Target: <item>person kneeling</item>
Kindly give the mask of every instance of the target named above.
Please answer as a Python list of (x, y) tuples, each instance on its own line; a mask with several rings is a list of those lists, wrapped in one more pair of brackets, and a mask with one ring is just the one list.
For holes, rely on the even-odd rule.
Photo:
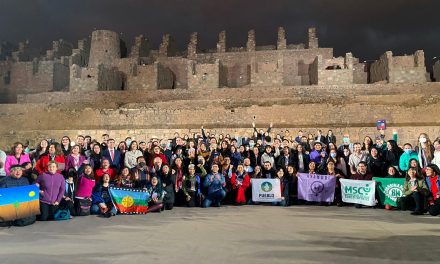
[(410, 205), (415, 203), (415, 210), (410, 214), (417, 215), (422, 215), (424, 208), (424, 198), (428, 193), (429, 191), (424, 179), (419, 178), (415, 169), (410, 167), (407, 172), (407, 178), (404, 184), (404, 196), (400, 198), (400, 206), (403, 211), (407, 209)]
[(219, 207), (221, 202), (225, 197), (226, 193), (223, 188), (226, 186), (225, 177), (221, 174), (217, 171), (219, 171), (219, 167), (216, 163), (211, 166), (211, 174), (208, 174), (205, 179), (204, 185), (208, 190), (207, 196), (203, 202), (203, 207), (206, 208), (210, 207), (212, 203)]
[(157, 176), (153, 176), (151, 179), (151, 183), (147, 188), (147, 190), (150, 195), (150, 199), (148, 203), (148, 212), (160, 212), (163, 206), (163, 199), (165, 195), (165, 193), (162, 189), (162, 185), (159, 181)]
[(429, 214), (433, 216), (436, 216), (440, 214), (440, 180), (439, 173), (440, 175), (440, 170), (437, 165), (433, 164), (428, 164), (427, 168), (426, 169), (426, 181), (429, 192), (428, 197), (429, 195), (428, 202), (429, 203), (428, 210)]
[(113, 205), (110, 194), (109, 190), (110, 184), (110, 174), (104, 173), (101, 179), (101, 184), (97, 184), (94, 189), (92, 195), (92, 205), (90, 209), (91, 214), (101, 215), (106, 217), (110, 217), (116, 215), (117, 209)]
[(244, 166), (240, 163), (237, 167), (237, 169), (236, 173), (232, 173), (231, 181), (232, 189), (236, 190), (236, 194), (235, 201), (237, 205), (241, 205), (246, 204), (246, 200), (245, 193), (246, 189), (249, 187), (250, 183), (250, 179), (248, 175), (244, 170)]
[(188, 175), (183, 182), (182, 188), (184, 193), (186, 197), (186, 206), (189, 207), (196, 207), (196, 206), (200, 207), (202, 198), (200, 182), (201, 182), (201, 177), (207, 176), (206, 175), (206, 171), (200, 163), (198, 166), (202, 171), (202, 175), (199, 175), (195, 173), (195, 166), (194, 164), (190, 164), (189, 166), (188, 164), (188, 170), (189, 174)]
[[(28, 186), (29, 182), (27, 178), (23, 177), (22, 176), (23, 172), (23, 168), (19, 165), (12, 165), (9, 170), (10, 170), (10, 175), (0, 180), (0, 188), (11, 188), (15, 187)], [(33, 224), (36, 220), (36, 216), (34, 215), (35, 216), (31, 216), (23, 218), (17, 219), (13, 221), (4, 222), (0, 222), (0, 226), (6, 225), (7, 226), (13, 225), (14, 226), (25, 226)]]

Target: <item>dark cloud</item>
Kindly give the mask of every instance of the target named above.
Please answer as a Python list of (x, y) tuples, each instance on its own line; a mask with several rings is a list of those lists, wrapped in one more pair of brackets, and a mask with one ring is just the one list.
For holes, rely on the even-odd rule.
[(276, 30), (278, 26), (284, 26), (287, 32), (289, 43), (300, 43), (305, 41), (307, 28), (311, 26), (317, 26), (321, 46), (334, 47), (336, 56), (351, 51), (362, 60), (377, 59), (384, 51), (391, 50), (396, 54), (412, 53), (418, 49), (424, 49), (428, 65), (432, 63), (432, 57), (440, 55), (440, 25), (438, 15), (440, 8), (440, 1), (416, 0), (412, 1), (394, 0), (379, 1), (375, 0), (247, 0), (117, 0), (0, 0), (0, 39), (15, 42), (28, 39), (37, 47), (48, 48), (52, 40), (62, 38), (74, 43), (79, 39), (87, 36), (95, 29), (110, 29), (122, 33), (123, 39), (130, 43), (136, 34), (145, 34), (157, 48), (163, 33), (172, 33), (182, 50), (186, 46), (191, 32), (198, 30), (202, 48), (215, 48), (219, 31), (227, 29), (228, 46), (245, 46), (248, 29), (256, 29), (257, 45), (276, 44)]

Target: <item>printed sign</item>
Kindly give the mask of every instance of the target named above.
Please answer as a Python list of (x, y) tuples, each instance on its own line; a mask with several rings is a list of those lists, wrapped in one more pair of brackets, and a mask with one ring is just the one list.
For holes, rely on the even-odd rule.
[(280, 180), (278, 179), (253, 179), (251, 180), (252, 188), (252, 200), (255, 202), (277, 202), (281, 201), (281, 189)]

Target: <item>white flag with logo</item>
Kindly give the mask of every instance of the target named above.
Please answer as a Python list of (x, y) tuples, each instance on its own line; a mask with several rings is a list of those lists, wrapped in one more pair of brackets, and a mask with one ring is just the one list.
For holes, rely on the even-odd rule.
[(340, 179), (341, 187), (342, 201), (348, 203), (360, 204), (368, 206), (373, 206), (376, 204), (375, 199), (375, 185), (376, 185), (375, 181), (354, 180), (344, 179)]
[(251, 180), (252, 188), (252, 200), (255, 202), (278, 202), (282, 200), (281, 195), (281, 189), (280, 180), (278, 179), (253, 179)]

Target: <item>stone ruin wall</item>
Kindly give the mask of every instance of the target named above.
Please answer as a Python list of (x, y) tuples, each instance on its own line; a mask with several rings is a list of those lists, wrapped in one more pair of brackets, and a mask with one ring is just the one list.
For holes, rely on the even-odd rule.
[[(151, 50), (149, 40), (141, 36), (137, 36), (128, 56), (123, 58), (125, 45), (117, 33), (106, 30), (97, 30), (92, 33), (91, 39), (78, 40), (77, 48), (61, 39), (53, 42), (52, 47), (44, 56), (31, 60), (31, 55), (34, 51), (27, 42), (20, 43), (17, 52), (11, 52), (13, 61), (10, 65), (10, 82), (0, 85), (0, 94), (5, 94), (0, 101), (14, 103), (17, 94), (62, 91), (133, 90), (221, 88), (290, 86), (322, 84), (323, 85), (364, 84), (370, 82), (411, 83), (425, 83), (428, 78), (425, 67), (423, 51), (417, 51), (414, 55), (404, 56), (393, 56), (391, 52), (387, 52), (377, 61), (371, 64), (360, 63), (358, 59), (350, 55), (350, 63), (345, 63), (345, 57), (333, 58), (333, 48), (319, 48), (316, 29), (309, 29), (308, 38), (305, 44), (287, 44), (285, 29), (279, 27), (276, 45), (257, 46), (257, 33), (253, 30), (248, 32), (248, 39), (245, 47), (227, 47), (226, 31), (220, 32), (216, 50), (200, 53), (198, 36), (196, 32), (191, 35), (187, 51), (178, 52), (174, 39), (168, 34), (164, 35), (158, 50)], [(328, 61), (341, 65), (341, 69), (327, 69)], [(321, 56), (322, 62), (319, 66), (313, 63)], [(99, 64), (104, 67), (98, 69)], [(82, 74), (88, 72), (94, 74)]]
[[(292, 132), (302, 128), (313, 132), (317, 126), (324, 129), (334, 128), (340, 141), (343, 133), (350, 132), (353, 141), (362, 140), (364, 135), (376, 136), (375, 123), (377, 119), (386, 119), (390, 128), (387, 133), (390, 134), (391, 128), (398, 128), (400, 135), (400, 143), (406, 142), (415, 143), (418, 133), (427, 132), (432, 137), (440, 136), (440, 119), (435, 117), (440, 117), (440, 83), (428, 84), (394, 84), (286, 87), (269, 89), (255, 88), (182, 90), (178, 91), (160, 90), (148, 95), (136, 90), (129, 96), (121, 91), (78, 93), (63, 97), (60, 91), (54, 98), (46, 98), (42, 95), (28, 95), (26, 100), (31, 100), (35, 103), (11, 105), (0, 105), (0, 123), (9, 125), (0, 128), (0, 144), (5, 144), (24, 139), (38, 139), (47, 136), (60, 138), (63, 133), (73, 137), (77, 134), (92, 134), (109, 133), (119, 140), (134, 134), (135, 138), (144, 140), (152, 135), (170, 137), (174, 131), (197, 131), (201, 126), (233, 134), (236, 130), (240, 133), (251, 132), (250, 125), (255, 115), (257, 127), (266, 127), (270, 122), (274, 122), (275, 131), (288, 128)], [(83, 95), (90, 101), (80, 102), (73, 99)], [(47, 101), (51, 101), (50, 105), (41, 102)], [(110, 98), (119, 98), (116, 102)]]
[(397, 56), (393, 56), (393, 52), (388, 51), (380, 57), (380, 59), (372, 64), (370, 70), (371, 82), (377, 82), (402, 83), (425, 83), (429, 81), (429, 77), (426, 71), (424, 55), (424, 51), (418, 50), (413, 55)]
[[(119, 140), (134, 134), (135, 138), (144, 140), (153, 135), (169, 137), (175, 130), (185, 132), (199, 130), (200, 125), (231, 133), (248, 131), (255, 115), (258, 126), (265, 126), (273, 121), (276, 128), (289, 128), (293, 134), (300, 128), (314, 129), (318, 123), (322, 129), (334, 128), (339, 140), (345, 132), (351, 133), (353, 142), (366, 134), (373, 136), (378, 132), (373, 128), (376, 119), (386, 119), (391, 126), (399, 129), (402, 142), (407, 141), (413, 143), (419, 132), (427, 132), (432, 136), (439, 136), (440, 114), (439, 110), (440, 83), (427, 83), (423, 51), (417, 51), (414, 55), (393, 57), (391, 52), (386, 53), (375, 63), (362, 63), (350, 53), (338, 58), (333, 58), (333, 48), (319, 48), (316, 30), (310, 29), (306, 44), (287, 44), (284, 30), (280, 27), (276, 46), (257, 46), (255, 31), (248, 32), (248, 40), (245, 47), (227, 47), (226, 32), (220, 32), (216, 50), (200, 54), (197, 34), (192, 34), (187, 52), (179, 53), (171, 36), (165, 35), (158, 50), (151, 50), (147, 39), (142, 36), (137, 36), (128, 57), (122, 58), (123, 46), (117, 34), (110, 31), (95, 31), (92, 35), (92, 41), (80, 40), (76, 49), (61, 41), (54, 42), (52, 49), (44, 57), (31, 61), (0, 61), (0, 95), (5, 95), (0, 102), (16, 102), (20, 104), (0, 105), (0, 123), (8, 125), (0, 127), (0, 146), (19, 140), (53, 137), (59, 138), (66, 133), (73, 138), (78, 134), (89, 134), (93, 136), (108, 132)], [(17, 59), (29, 58), (30, 51), (23, 44), (13, 57)], [(440, 76), (440, 64), (436, 63), (434, 70), (434, 78)], [(66, 56), (71, 48), (72, 56)]]

